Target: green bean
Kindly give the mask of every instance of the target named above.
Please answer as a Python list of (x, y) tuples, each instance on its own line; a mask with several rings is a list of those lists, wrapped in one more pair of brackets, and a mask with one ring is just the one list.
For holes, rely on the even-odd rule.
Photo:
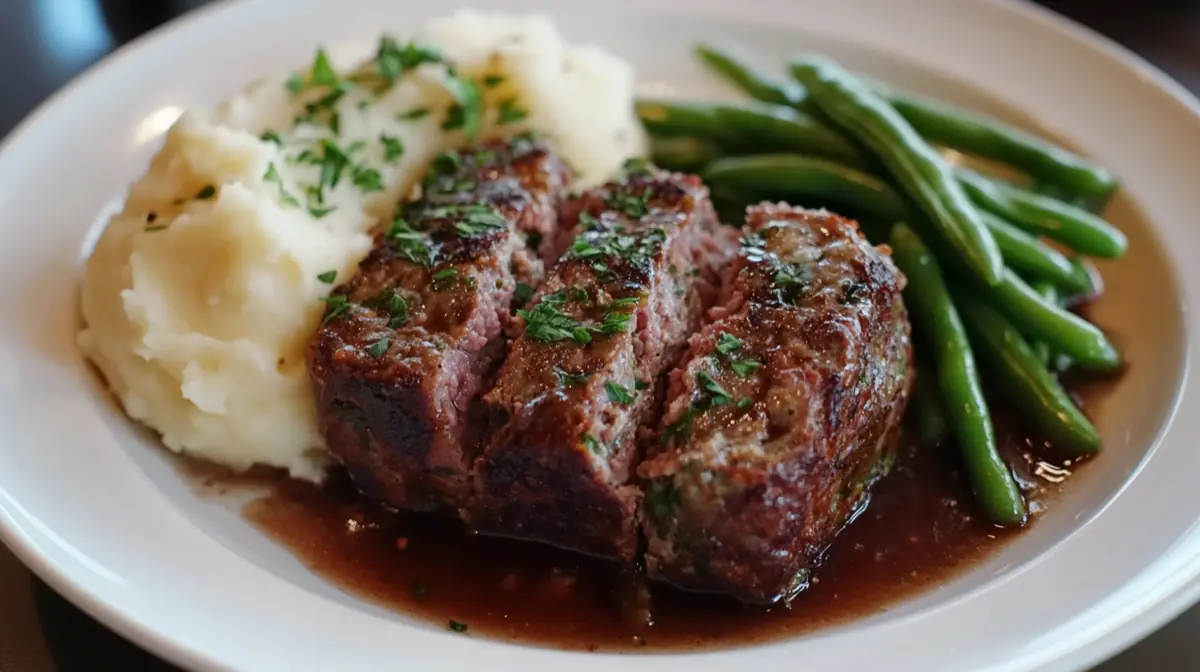
[(971, 171), (959, 169), (958, 177), (971, 199), (981, 208), (992, 212), (1029, 231), (1058, 241), (1083, 254), (1106, 258), (1119, 258), (1127, 250), (1127, 240), (1123, 233), (1101, 218), (1085, 210), (1054, 199), (985, 178)]
[(919, 363), (916, 368), (916, 376), (913, 390), (910, 400), (908, 415), (920, 446), (939, 446), (945, 439), (948, 433), (947, 421), (939, 397), (936, 374), (933, 370)]
[(1121, 355), (1103, 333), (1094, 325), (1055, 304), (1046, 301), (1010, 269), (1005, 269), (1002, 283), (986, 289), (987, 294), (1021, 331), (1033, 338), (1044, 341), (1054, 350), (1068, 355), (1083, 368), (1102, 371), (1113, 371), (1121, 366)]
[[(1116, 179), (1105, 169), (1065, 149), (1002, 122), (941, 103), (891, 91), (872, 81), (871, 86), (888, 100), (916, 131), (928, 140), (963, 152), (1005, 163), (1030, 175), (1063, 200), (1070, 200), (1076, 195), (1083, 195), (1086, 202), (1102, 204), (1117, 187)], [(789, 105), (811, 113), (814, 106), (806, 90), (760, 73), (733, 51), (712, 45), (700, 44), (696, 52), (710, 68), (753, 98), (767, 102)]]
[(711, 141), (722, 142), (725, 136), (712, 106), (707, 104), (681, 101), (668, 101), (640, 100), (635, 103), (635, 110), (642, 124), (651, 135), (659, 137), (700, 137)]
[(1008, 467), (997, 452), (993, 427), (977, 372), (971, 346), (935, 259), (922, 242), (904, 223), (894, 226), (890, 240), (895, 262), (909, 279), (904, 294), (906, 305), (933, 358), (946, 413), (952, 429), (961, 447), (964, 464), (977, 498), (990, 519), (999, 524), (1014, 526), (1024, 525), (1027, 513), (1022, 495)]
[(904, 216), (905, 208), (902, 198), (882, 180), (845, 166), (821, 159), (785, 154), (765, 154), (722, 158), (710, 164), (701, 174), (707, 183), (730, 188), (743, 192), (757, 193), (811, 207), (841, 205), (852, 206), (857, 212), (878, 222), (890, 225)]
[(696, 138), (680, 136), (681, 137), (661, 137), (651, 138), (650, 147), (650, 156), (653, 163), (663, 169), (682, 172), (698, 172), (721, 155), (721, 149), (714, 143)]
[(839, 66), (825, 59), (811, 58), (791, 64), (791, 72), (808, 90), (810, 95), (826, 115), (873, 151), (882, 161), (891, 175), (933, 224), (939, 235), (948, 241), (962, 257), (967, 266), (986, 284), (993, 285), (1001, 281), (1003, 264), (999, 249), (975, 208), (957, 181), (951, 168), (890, 105)]
[(1060, 373), (1065, 372), (1073, 366), (1073, 362), (1068, 355), (1060, 353), (1052, 353), (1049, 369), (1053, 372)]
[(1110, 172), (1100, 166), (1064, 149), (1026, 132), (995, 120), (923, 98), (888, 93), (888, 98), (899, 113), (926, 139), (964, 152), (1010, 165), (1046, 183), (1055, 185), (1072, 194), (1105, 199), (1117, 188), (1117, 182)]
[(1088, 300), (1099, 296), (1103, 291), (1103, 284), (1099, 272), (1089, 260), (1080, 255), (1076, 255), (1071, 258), (1074, 273), (1079, 279), (1081, 285), (1086, 285), (1077, 297), (1064, 297), (1064, 299), (1077, 299)]
[(997, 382), (1017, 411), (1028, 418), (1043, 435), (1058, 449), (1073, 455), (1086, 455), (1100, 450), (1100, 438), (1095, 428), (1072, 402), (1057, 382), (1041, 363), (1018, 329), (1002, 315), (973, 294), (958, 288), (952, 291), (955, 303), (975, 347), (994, 373)]
[(990, 213), (982, 212), (981, 216), (995, 239), (1007, 266), (1030, 277), (1049, 281), (1072, 292), (1083, 292), (1089, 287), (1086, 279), (1080, 277), (1071, 260), (1056, 250), (1044, 244), (1031, 235)]
[[(1043, 280), (1032, 283), (1031, 286), (1046, 302), (1059, 305), (1059, 296), (1056, 287), (1051, 283)], [(1030, 344), (1031, 350), (1034, 352), (1042, 366), (1048, 368), (1052, 359), (1052, 354), (1049, 345), (1041, 340)]]
[(762, 103), (738, 104), (715, 102), (683, 102), (646, 99), (637, 101), (636, 110), (646, 129), (653, 135), (664, 137), (694, 136), (713, 140), (726, 149), (740, 153), (764, 151), (789, 151), (816, 155), (849, 164), (862, 164), (865, 160), (863, 153), (842, 135), (823, 124), (789, 107)]
[[(871, 175), (827, 161), (794, 155), (775, 154), (728, 157), (711, 163), (702, 174), (708, 183), (794, 202), (802, 205), (843, 206), (864, 219), (866, 224), (887, 225), (909, 217), (903, 198), (884, 181)], [(1069, 258), (989, 213), (980, 213), (993, 235), (1006, 263), (1019, 271), (1051, 280), (1073, 291), (1086, 290)]]
[(697, 55), (713, 70), (727, 79), (754, 99), (770, 103), (798, 107), (804, 107), (805, 93), (803, 88), (788, 80), (775, 80), (757, 72), (742, 59), (729, 50), (713, 45), (700, 44), (696, 48)]

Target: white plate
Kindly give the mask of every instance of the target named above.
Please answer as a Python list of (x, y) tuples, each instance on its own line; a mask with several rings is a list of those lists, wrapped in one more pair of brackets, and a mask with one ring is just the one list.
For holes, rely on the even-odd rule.
[(1196, 361), (1200, 188), (1200, 105), (1163, 75), (1104, 41), (1032, 7), (979, 0), (607, 0), (600, 15), (585, 15), (595, 2), (476, 2), (508, 9), (552, 8), (569, 37), (597, 40), (633, 61), (645, 82), (670, 84), (686, 95), (719, 92), (689, 56), (690, 44), (701, 37), (734, 39), (779, 62), (801, 47), (823, 50), (882, 79), (1013, 117), (1018, 110), (1096, 157), (1124, 178), (1126, 188), (1111, 214), (1130, 234), (1129, 259), (1105, 268), (1110, 290), (1095, 317), (1120, 335), (1133, 367), (1100, 412), (1107, 452), (1072, 483), (1068, 493), (1034, 528), (969, 574), (872, 618), (767, 647), (700, 654), (614, 656), (541, 650), (452, 634), (359, 601), (319, 578), (221, 504), (198, 497), (171, 469), (160, 450), (113, 409), (89, 376), (74, 344), (78, 271), (96, 223), (144, 167), (175, 108), (215, 104), (253, 78), (307, 61), (316, 42), (375, 37), (383, 29), (399, 33), (459, 3), (355, 0), (243, 0), (205, 9), (123, 50), (49, 102), (7, 141), (0, 160), (0, 537), (47, 582), (117, 631), (173, 661), (196, 668), (249, 670), (370, 669), (610, 670), (715, 669), (1068, 669), (1090, 664), (1143, 635), (1193, 601), (1200, 564), (1200, 509)]

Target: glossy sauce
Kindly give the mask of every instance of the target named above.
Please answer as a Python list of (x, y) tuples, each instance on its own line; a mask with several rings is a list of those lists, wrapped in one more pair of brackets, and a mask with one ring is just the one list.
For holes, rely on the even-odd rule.
[[(336, 473), (322, 489), (280, 478), (269, 494), (246, 505), (246, 517), (296, 554), (317, 573), (353, 594), (446, 627), (467, 628), (465, 634), (572, 649), (594, 650), (683, 649), (741, 646), (801, 633), (886, 610), (902, 599), (944, 582), (988, 556), (1017, 534), (995, 527), (977, 516), (950, 446), (923, 449), (905, 448), (893, 472), (876, 487), (870, 506), (833, 542), (810, 588), (788, 607), (756, 608), (717, 596), (689, 594), (665, 586), (651, 585), (653, 626), (638, 626), (627, 615), (636, 584), (620, 575), (612, 564), (532, 543), (467, 535), (455, 519), (385, 512), (360, 499), (344, 476)], [(1005, 454), (1018, 471), (1034, 512), (1048, 505), (1076, 465), (1030, 452), (1035, 443), (1003, 430), (1012, 424), (1003, 413), (995, 418)]]

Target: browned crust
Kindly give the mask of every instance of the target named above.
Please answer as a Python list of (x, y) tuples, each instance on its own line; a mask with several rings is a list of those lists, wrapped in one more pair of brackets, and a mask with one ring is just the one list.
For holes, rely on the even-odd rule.
[[(619, 233), (636, 245), (646, 243), (653, 252), (640, 264), (618, 254), (570, 254), (553, 267), (538, 299), (566, 292), (561, 311), (587, 324), (602, 322), (614, 300), (636, 300), (630, 327), (618, 335), (597, 335), (587, 346), (571, 341), (540, 342), (522, 330), (486, 401), (499, 421), (476, 467), (476, 494), (464, 515), (474, 531), (536, 540), (594, 555), (617, 558), (632, 564), (638, 549), (637, 514), (641, 491), (630, 482), (638, 454), (638, 429), (656, 411), (659, 375), (674, 361), (714, 295), (716, 254), (694, 256), (695, 238), (711, 235), (718, 227), (707, 193), (697, 178), (655, 173), (635, 175), (584, 194), (567, 208), (577, 223), (581, 212), (595, 231), (581, 232), (579, 240), (599, 244)], [(630, 404), (617, 404), (607, 397), (604, 384), (612, 381), (632, 391), (638, 379), (647, 385)], [(587, 376), (586, 382), (563, 384), (562, 373)], [(623, 198), (642, 199), (646, 214), (624, 204)], [(586, 299), (576, 301), (572, 292), (586, 292)], [(664, 332), (660, 338), (647, 338), (656, 329)], [(614, 431), (609, 441), (601, 431)], [(592, 434), (599, 442), (583, 440)]]
[[(865, 503), (871, 484), (885, 473), (895, 449), (897, 429), (911, 385), (909, 327), (900, 293), (904, 280), (883, 251), (870, 247), (852, 222), (831, 214), (765, 204), (749, 210), (747, 243), (731, 269), (732, 280), (713, 316), (717, 318), (692, 340), (686, 365), (674, 373), (662, 426), (667, 443), (657, 445), (638, 469), (646, 488), (644, 533), (647, 539), (646, 568), (650, 576), (685, 588), (729, 593), (747, 602), (767, 603), (790, 599), (803, 589), (824, 548)], [(741, 348), (728, 355), (717, 351), (721, 333), (741, 339)], [(718, 403), (699, 375), (708, 375), (730, 398)], [(760, 367), (746, 375), (736, 373), (732, 360), (758, 360)]]
[[(403, 239), (383, 232), (353, 278), (333, 293), (347, 299), (349, 308), (327, 319), (310, 346), (307, 363), (317, 396), (320, 425), (331, 454), (343, 463), (363, 494), (396, 507), (418, 509), (461, 505), (471, 488), (469, 469), (473, 454), (466, 432), (474, 398), (504, 351), (501, 329), (507, 321), (516, 281), (535, 281), (542, 272), (536, 251), (525, 246), (526, 233), (552, 235), (557, 227), (557, 204), (569, 178), (566, 167), (540, 142), (521, 137), (509, 143), (490, 142), (448, 155), (423, 184), (423, 199), (403, 209), (407, 227), (426, 237), (414, 253), (396, 241)], [(386, 300), (392, 292), (404, 298), (407, 318), (401, 324)], [(489, 225), (464, 229), (463, 222)]]

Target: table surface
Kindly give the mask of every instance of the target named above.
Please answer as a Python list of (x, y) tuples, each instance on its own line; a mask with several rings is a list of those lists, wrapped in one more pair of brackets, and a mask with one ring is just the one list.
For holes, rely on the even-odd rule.
[[(0, 85), (0, 138), (46, 97), (111, 50), (171, 18), (211, 1), (207, 0), (0, 0)], [(115, 636), (31, 576), (7, 550), (0, 546), (0, 665), (0, 670), (24, 672), (103, 670), (175, 670)], [(1111, 37), (1157, 65), (1192, 90), (1200, 93), (1200, 0), (1143, 0), (1139, 2), (1103, 3), (1092, 0), (1046, 0), (1042, 3)], [(1200, 631), (1200, 606), (1116, 658), (1097, 668), (1099, 672), (1200, 669), (1200, 645), (1193, 634)]]

